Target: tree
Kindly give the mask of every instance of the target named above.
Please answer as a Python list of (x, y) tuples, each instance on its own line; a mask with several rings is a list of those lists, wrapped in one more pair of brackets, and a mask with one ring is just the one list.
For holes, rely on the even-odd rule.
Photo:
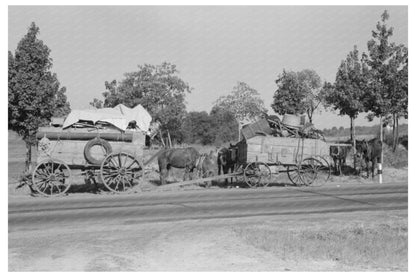
[(99, 109), (103, 108), (103, 101), (96, 98), (94, 98), (92, 102), (89, 103), (91, 106), (97, 109)]
[[(113, 107), (119, 104), (123, 104), (131, 108), (139, 104), (149, 111), (154, 120), (159, 120), (162, 125), (162, 129), (168, 131), (174, 140), (180, 141), (183, 138), (180, 132), (183, 120), (186, 114), (185, 99), (185, 94), (191, 92), (191, 89), (187, 83), (177, 76), (178, 71), (175, 65), (166, 62), (159, 65), (151, 65), (147, 64), (138, 66), (138, 71), (123, 74), (125, 78), (118, 83), (115, 79), (111, 82), (105, 82), (106, 91), (103, 93), (104, 99), (103, 107)], [(100, 105), (99, 100), (92, 101), (93, 105)]]
[(16, 132), (23, 138), (26, 143), (26, 170), (30, 170), (31, 158), (31, 146), (35, 141), (35, 134), (39, 126), (46, 125), (52, 116), (64, 116), (69, 113), (70, 107), (65, 94), (66, 90), (65, 87), (61, 87), (56, 74), (51, 72), (52, 64), (52, 60), (49, 56), (50, 50), (42, 41), (38, 39), (39, 29), (33, 22), (29, 28), (28, 33), (20, 40), (14, 55), (9, 51), (8, 55), (9, 59), (8, 64), (9, 68), (8, 81), (8, 128)]
[(279, 75), (276, 81), (275, 81), (278, 87), (274, 95), (274, 100), (272, 106), (273, 110), (280, 115), (289, 114), (301, 114), (306, 113), (311, 124), (313, 120), (313, 114), (315, 113), (322, 101), (321, 88), (321, 80), (318, 74), (314, 70), (306, 69), (299, 72), (287, 71), (283, 70), (283, 73)]
[(215, 134), (215, 139), (214, 143), (217, 145), (220, 145), (226, 142), (236, 141), (238, 139), (238, 135), (239, 125), (235, 117), (232, 112), (225, 109), (222, 109), (217, 107), (213, 107), (210, 113), (210, 115), (213, 124), (212, 129), (216, 135)]
[[(386, 23), (389, 18), (388, 12), (384, 11), (381, 17), (381, 22), (377, 23), (375, 31), (372, 31), (372, 38), (367, 44), (369, 54), (365, 56), (365, 60), (371, 70), (369, 71), (371, 79), (368, 83), (368, 93), (365, 99), (365, 109), (370, 112), (369, 119), (376, 116), (382, 119), (392, 115), (393, 119), (395, 136), (394, 141), (396, 146), (398, 139), (398, 118), (403, 116), (407, 117), (408, 90), (407, 83), (407, 66), (408, 60), (407, 55), (408, 49), (403, 45), (398, 45), (388, 41), (393, 34), (393, 27), (387, 27)], [(380, 127), (381, 132), (383, 122), (381, 119)]]
[[(232, 89), (231, 93), (225, 96), (220, 97), (215, 101), (213, 109), (227, 110), (231, 112), (239, 124), (247, 120), (253, 120), (257, 117), (267, 112), (267, 110), (264, 106), (263, 100), (259, 97), (259, 93), (254, 89), (247, 84), (243, 82), (237, 82), (237, 85)], [(239, 140), (240, 138), (240, 132), (239, 134)]]
[(314, 70), (306, 69), (298, 73), (299, 82), (301, 83), (306, 91), (306, 96), (304, 100), (307, 115), (310, 123), (312, 123), (313, 115), (318, 108), (322, 101), (322, 96), (320, 92), (321, 90), (321, 79), (317, 73)]
[(279, 75), (276, 81), (275, 81), (278, 87), (273, 97), (273, 103), (271, 106), (275, 112), (281, 115), (288, 114), (303, 114), (306, 110), (304, 99), (306, 98), (306, 92), (303, 87), (299, 80), (297, 73), (292, 71), (286, 72), (288, 71), (283, 70), (283, 73)]
[(203, 111), (204, 112), (191, 112), (187, 114), (183, 122), (182, 130), (184, 137), (184, 141), (188, 143), (200, 143), (204, 145), (213, 143), (216, 135), (212, 127), (213, 123), (212, 119), (207, 112)]
[(225, 96), (221, 96), (215, 101), (214, 106), (215, 109), (222, 109), (230, 111), (235, 117), (238, 121), (250, 120), (254, 119), (258, 116), (268, 111), (265, 109), (263, 100), (259, 97), (259, 93), (244, 82), (237, 82), (237, 85), (233, 87), (231, 93)]
[[(351, 140), (353, 144), (353, 149), (355, 149), (355, 125), (354, 123), (359, 113), (364, 111), (363, 98), (366, 93), (366, 85), (368, 76), (366, 64), (359, 60), (359, 52), (356, 46), (354, 46), (354, 50), (348, 54), (346, 59), (341, 61), (341, 65), (339, 66), (334, 85), (327, 82), (323, 85), (322, 94), (326, 103), (332, 106), (334, 110), (338, 110), (340, 115), (346, 115), (350, 117), (351, 127), (350, 129), (351, 133)], [(354, 159), (354, 168), (355, 166), (355, 157)]]

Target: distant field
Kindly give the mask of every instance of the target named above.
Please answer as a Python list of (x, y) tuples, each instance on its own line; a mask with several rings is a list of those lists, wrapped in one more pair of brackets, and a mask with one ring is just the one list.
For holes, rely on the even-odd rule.
[[(350, 138), (350, 136), (341, 136), (329, 137), (327, 136), (325, 137), (326, 141), (331, 142), (344, 142), (349, 140)], [(374, 138), (376, 136), (374, 135), (357, 135), (356, 138), (357, 140), (370, 139)]]

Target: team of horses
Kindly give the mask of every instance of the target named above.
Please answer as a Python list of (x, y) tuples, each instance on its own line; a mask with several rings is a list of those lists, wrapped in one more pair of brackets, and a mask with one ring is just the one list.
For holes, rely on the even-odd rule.
[[(370, 140), (356, 140), (356, 160), (359, 161), (359, 174), (364, 166), (367, 173), (367, 178), (369, 177), (370, 171), (370, 162), (371, 164), (371, 174), (374, 179), (374, 172), (376, 164), (381, 162), (382, 144), (381, 140), (379, 138), (375, 138)], [(333, 159), (334, 163), (335, 172), (341, 175), (343, 174), (342, 169), (346, 163), (346, 159), (349, 154), (353, 149), (352, 146), (342, 146), (330, 145), (330, 155)]]
[[(184, 169), (183, 181), (190, 180), (196, 171), (198, 178), (202, 178), (211, 177), (217, 175), (232, 173), (235, 169), (238, 157), (237, 146), (230, 143), (230, 146), (221, 148), (217, 151), (211, 151), (208, 155), (207, 153), (201, 154), (193, 147), (183, 148), (172, 148), (162, 151), (158, 156), (158, 161), (160, 176), (160, 180), (161, 186), (165, 184), (171, 168)], [(374, 178), (375, 165), (380, 162), (382, 149), (382, 143), (379, 138), (368, 140), (356, 140), (356, 156), (358, 160), (365, 164), (368, 179), (371, 168), (372, 177)], [(346, 162), (346, 158), (352, 150), (352, 146), (330, 146), (330, 155), (334, 162), (335, 172), (342, 176), (342, 169)], [(225, 185), (229, 187), (228, 179), (225, 179)], [(211, 187), (211, 181), (206, 184)], [(360, 172), (362, 168), (360, 165)]]
[[(216, 154), (214, 150), (207, 154), (200, 154), (194, 147), (182, 148), (172, 148), (162, 151), (158, 156), (158, 161), (160, 176), (160, 181), (161, 185), (166, 184), (166, 180), (169, 175), (170, 168), (184, 169), (183, 181), (190, 180), (196, 171), (198, 177), (201, 178), (211, 177), (217, 174), (220, 175), (221, 173), (226, 174), (230, 172), (232, 173), (237, 162), (237, 151), (236, 146), (230, 144), (230, 148), (222, 147)], [(226, 179), (224, 184), (228, 185), (228, 180)], [(211, 186), (211, 182), (207, 182), (207, 186)]]

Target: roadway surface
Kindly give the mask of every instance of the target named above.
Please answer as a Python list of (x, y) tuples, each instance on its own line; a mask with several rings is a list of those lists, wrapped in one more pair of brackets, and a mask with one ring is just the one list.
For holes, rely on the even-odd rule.
[[(73, 195), (57, 198), (9, 198), (9, 270), (133, 270), (174, 270), (178, 268), (168, 264), (159, 265), (157, 255), (163, 257), (164, 249), (154, 254), (155, 248), (167, 248), (166, 243), (175, 237), (186, 240), (183, 236), (185, 225), (188, 235), (198, 241), (196, 233), (202, 234), (214, 226), (237, 225), (241, 223), (261, 224), (264, 220), (303, 219), (315, 215), (324, 215), (328, 217), (335, 217), (339, 214), (367, 212), (381, 213), (391, 211), (407, 211), (408, 203), (408, 183), (390, 183), (381, 185), (377, 184), (333, 184), (326, 186), (309, 188), (275, 187), (260, 189), (211, 189), (205, 190), (117, 195)], [(244, 270), (234, 260), (218, 269)], [(186, 270), (213, 270), (199, 266), (179, 268)], [(167, 261), (178, 253), (164, 254)], [(225, 239), (230, 242), (234, 239), (229, 236)], [(217, 235), (211, 233), (212, 239), (216, 239)], [(160, 245), (162, 235), (164, 246)], [(266, 265), (270, 269), (277, 269)], [(169, 233), (171, 238), (165, 236)]]

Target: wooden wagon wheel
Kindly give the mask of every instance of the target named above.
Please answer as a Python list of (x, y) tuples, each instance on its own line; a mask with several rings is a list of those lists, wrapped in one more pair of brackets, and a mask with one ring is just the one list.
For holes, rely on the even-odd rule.
[(330, 179), (332, 173), (331, 169), (331, 165), (327, 158), (326, 158), (323, 156), (315, 156), (317, 157), (313, 157), (322, 163), (322, 166), (318, 167), (317, 176), (317, 177), (313, 185), (316, 186), (322, 185)]
[(106, 187), (111, 191), (119, 193), (119, 192), (123, 192), (130, 188), (134, 186), (134, 185), (143, 174), (143, 167), (142, 163), (129, 154), (121, 152), (122, 153), (114, 153), (107, 156), (103, 161), (101, 165), (100, 171), (100, 175), (103, 182)]
[(247, 165), (244, 170), (244, 177), (246, 184), (253, 188), (260, 186), (266, 186), (270, 183), (271, 179), (271, 171), (269, 167), (266, 163), (260, 162), (252, 162)]
[(298, 168), (297, 166), (293, 165), (288, 165), (287, 168), (287, 174), (289, 179), (295, 186), (299, 186), (303, 185), (303, 182), (299, 173)]
[(315, 181), (318, 182), (312, 186), (320, 186), (329, 179), (330, 173), (329, 167), (324, 165), (324, 163), (319, 160), (315, 158), (310, 157), (303, 160), (298, 166), (298, 171), (302, 181), (304, 185), (311, 186)]
[(62, 161), (55, 159), (49, 159), (44, 161), (43, 161), (37, 165), (32, 174), (32, 188), (42, 195), (49, 196), (56, 196), (61, 195), (67, 192), (70, 187), (71, 173), (69, 166)]

